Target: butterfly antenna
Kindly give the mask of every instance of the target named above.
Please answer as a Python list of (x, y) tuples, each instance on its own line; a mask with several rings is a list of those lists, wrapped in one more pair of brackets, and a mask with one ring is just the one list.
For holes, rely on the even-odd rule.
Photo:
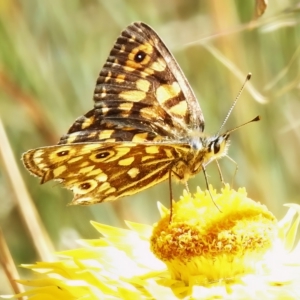
[(220, 132), (226, 123), (228, 119), (232, 112), (232, 111), (236, 104), (242, 92), (243, 91), (246, 84), (251, 78), (252, 74), (250, 73), (249, 72), (236, 98), (228, 112), (226, 117), (225, 118), (225, 119), (222, 124), (217, 134), (218, 136), (220, 133)]
[(231, 133), (239, 128), (244, 126), (245, 125), (253, 122), (260, 121), (261, 119), (261, 117), (259, 116), (257, 116), (251, 120), (244, 123), (230, 130), (226, 131), (227, 134)]

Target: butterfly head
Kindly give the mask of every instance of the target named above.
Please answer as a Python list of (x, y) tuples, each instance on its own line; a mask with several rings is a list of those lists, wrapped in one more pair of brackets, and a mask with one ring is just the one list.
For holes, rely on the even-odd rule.
[(181, 159), (174, 169), (174, 173), (179, 175), (177, 179), (180, 181), (185, 182), (191, 177), (195, 175), (205, 168), (208, 164), (214, 160), (219, 159), (227, 155), (228, 148), (230, 143), (229, 142), (230, 132), (226, 132), (222, 134), (218, 134), (213, 136), (207, 136), (202, 133), (199, 136), (199, 132), (194, 131), (189, 139), (190, 152), (184, 159), (184, 164)]
[(205, 151), (203, 162), (204, 166), (208, 164), (213, 160), (218, 159), (226, 155), (228, 150), (229, 144), (229, 140), (230, 134), (226, 132), (226, 133), (208, 138), (207, 137)]
[(229, 144), (229, 139), (231, 131), (226, 131), (225, 133), (221, 134), (218, 133), (212, 136), (208, 136), (202, 132), (200, 132), (197, 130), (193, 130), (189, 136), (188, 142), (190, 145), (191, 149), (194, 154), (195, 162), (197, 166), (196, 169), (198, 170), (199, 167), (208, 165), (212, 160), (218, 159), (226, 155), (228, 150)]
[(228, 150), (229, 144), (229, 139), (231, 131), (228, 131), (222, 134), (217, 134), (213, 136), (207, 136), (202, 133), (199, 137), (199, 133), (194, 132), (190, 140), (190, 144), (193, 150), (202, 154), (201, 158), (202, 156), (203, 165), (206, 165), (213, 160), (220, 158), (226, 155)]

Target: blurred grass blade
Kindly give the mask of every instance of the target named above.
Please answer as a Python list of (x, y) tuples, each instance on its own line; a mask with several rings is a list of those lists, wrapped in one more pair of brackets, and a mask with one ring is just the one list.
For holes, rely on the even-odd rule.
[[(215, 57), (225, 66), (242, 82), (244, 82), (246, 74), (241, 72), (233, 63), (229, 60), (219, 51), (214, 47), (206, 43), (205, 44), (201, 44)], [(256, 101), (263, 104), (268, 102), (267, 98), (265, 97), (256, 90), (251, 83), (250, 81), (246, 86), (245, 89), (249, 91)], [(249, 72), (251, 71), (250, 69)]]
[[(10, 282), (12, 288), (15, 294), (18, 294), (25, 291), (23, 286), (16, 282), (16, 279), (19, 279), (19, 275), (18, 273), (15, 265), (8, 247), (5, 240), (2, 230), (0, 228), (0, 261), (3, 269), (9, 282)], [(17, 299), (21, 299), (20, 300), (24, 299), (23, 297)]]
[(44, 111), (39, 105), (39, 102), (30, 95), (25, 93), (23, 90), (8, 77), (6, 72), (0, 69), (0, 84), (1, 90), (6, 92), (9, 96), (17, 102), (17, 106), (19, 104), (25, 108), (30, 118), (35, 125), (46, 139), (51, 143), (55, 144), (57, 141), (57, 136), (53, 132), (51, 125), (51, 122), (47, 121), (47, 116)]
[[(295, 65), (299, 61), (300, 51), (300, 46), (299, 46), (294, 53), (292, 57), (286, 67), (281, 70), (278, 74), (274, 76), (273, 80), (272, 80), (265, 86), (265, 90), (268, 91), (274, 88), (278, 84), (280, 80), (284, 80), (286, 78), (287, 74)], [(294, 86), (296, 89), (297, 84), (299, 84), (299, 82), (297, 79)]]
[(32, 239), (33, 243), (40, 258), (45, 261), (49, 261), (53, 259), (52, 253), (54, 252), (54, 249), (50, 239), (42, 223), (34, 205), (33, 204), (23, 181), (18, 168), (11, 148), (4, 129), (0, 118), (0, 138), (1, 142), (0, 147), (0, 151), (6, 172), (5, 174), (8, 174), (11, 183), (12, 189), (15, 194), (15, 198), (17, 202), (17, 207), (22, 217), (26, 227)]

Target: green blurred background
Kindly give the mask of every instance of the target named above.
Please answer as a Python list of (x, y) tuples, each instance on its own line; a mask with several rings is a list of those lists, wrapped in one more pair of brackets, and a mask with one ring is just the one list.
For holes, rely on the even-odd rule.
[[(0, 116), (16, 161), (10, 159), (2, 134), (0, 144), (2, 149), (0, 180), (0, 226), (16, 264), (34, 262), (43, 258), (34, 245), (32, 234), (24, 220), (32, 218), (20, 205), (27, 197), (18, 178), (20, 174), (41, 220), (40, 228), (45, 228), (43, 237), (34, 234), (36, 240), (49, 236), (56, 250), (75, 248), (77, 238), (97, 238), (98, 234), (88, 222), (92, 220), (125, 228), (124, 220), (153, 224), (158, 219), (157, 200), (169, 206), (169, 190), (166, 182), (133, 196), (111, 203), (105, 203), (88, 207), (66, 207), (72, 198), (72, 192), (64, 190), (54, 182), (41, 186), (38, 179), (29, 175), (20, 162), (21, 154), (31, 148), (55, 144), (77, 117), (85, 113), (93, 107), (92, 96), (97, 76), (121, 30), (134, 21), (143, 21), (155, 29), (176, 57), (198, 98), (206, 120), (206, 132), (214, 134), (218, 131), (248, 72), (254, 74), (224, 129), (230, 129), (258, 115), (262, 116), (262, 121), (248, 125), (232, 134), (229, 156), (238, 163), (239, 170), (234, 180), (234, 187), (246, 187), (250, 197), (267, 205), (279, 219), (286, 211), (282, 204), (292, 202), (299, 203), (300, 133), (300, 74), (299, 69), (300, 57), (300, 5), (298, 1), (272, 0), (262, 18), (255, 18), (255, 1), (212, 1), (181, 0), (123, 1), (119, 0), (27, 1), (12, 1), (0, 0)], [(231, 182), (236, 166), (226, 158), (220, 162), (225, 181)], [(219, 189), (221, 185), (215, 163), (208, 166), (209, 182)], [(190, 191), (195, 191), (197, 185), (205, 189), (203, 174), (199, 174), (189, 182)], [(0, 293), (11, 292), (3, 271), (0, 270)], [(178, 199), (184, 187), (174, 184), (174, 196)], [(15, 162), (20, 170), (13, 167)]]

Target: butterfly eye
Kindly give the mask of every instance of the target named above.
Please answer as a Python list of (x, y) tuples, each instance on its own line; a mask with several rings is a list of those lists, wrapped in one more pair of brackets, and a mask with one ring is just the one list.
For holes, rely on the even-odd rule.
[(220, 150), (220, 144), (218, 143), (214, 143), (213, 147), (214, 153), (215, 154), (217, 154)]
[(146, 53), (142, 51), (138, 51), (134, 57), (134, 61), (138, 63), (140, 63), (145, 59), (146, 55)]

